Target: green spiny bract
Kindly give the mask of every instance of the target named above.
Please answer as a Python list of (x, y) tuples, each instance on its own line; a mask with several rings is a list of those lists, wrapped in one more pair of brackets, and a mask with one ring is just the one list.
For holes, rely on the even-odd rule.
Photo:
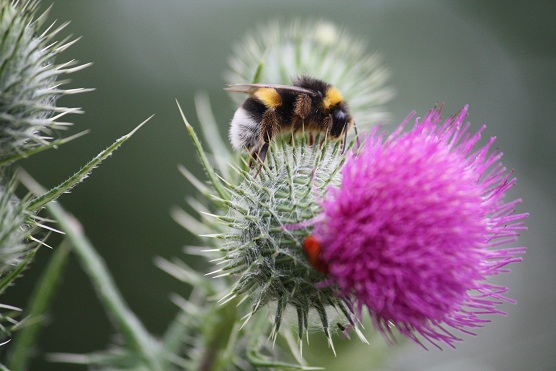
[(56, 43), (52, 38), (64, 28), (65, 24), (55, 28), (53, 23), (44, 33), (40, 31), (47, 14), (36, 16), (39, 1), (20, 1), (0, 0), (0, 162), (23, 156), (36, 148), (48, 145), (52, 131), (65, 128), (69, 123), (61, 122), (57, 120), (68, 113), (79, 113), (80, 109), (55, 106), (59, 96), (85, 91), (86, 89), (65, 90), (60, 87), (65, 81), (58, 81), (59, 77), (83, 68), (87, 65), (75, 66), (75, 60), (60, 65), (54, 63), (55, 58), (75, 41), (64, 40)]
[(353, 327), (358, 332), (349, 300), (336, 295), (334, 286), (322, 284), (326, 277), (312, 268), (302, 248), (303, 239), (310, 233), (311, 220), (320, 212), (319, 200), (324, 196), (328, 185), (337, 185), (340, 179), (339, 170), (345, 158), (341, 151), (341, 141), (309, 146), (303, 138), (300, 143), (290, 146), (279, 140), (272, 144), (263, 170), (254, 178), (255, 170), (248, 172), (237, 168), (239, 179), (238, 185), (226, 184), (231, 197), (226, 203), (229, 207), (227, 214), (219, 218), (229, 226), (228, 231), (218, 236), (225, 241), (220, 249), (223, 254), (220, 264), (224, 267), (213, 273), (219, 275), (231, 275), (237, 278), (230, 292), (223, 300), (239, 297), (243, 300), (248, 299), (253, 303), (247, 318), (267, 304), (276, 304), (273, 333), (275, 337), (287, 309), (292, 307), (297, 314), (299, 337), (307, 330), (310, 312), (317, 313), (325, 333), (329, 338), (331, 326), (336, 324), (331, 322), (330, 314), (335, 311), (338, 315), (333, 316), (337, 322), (340, 329)]

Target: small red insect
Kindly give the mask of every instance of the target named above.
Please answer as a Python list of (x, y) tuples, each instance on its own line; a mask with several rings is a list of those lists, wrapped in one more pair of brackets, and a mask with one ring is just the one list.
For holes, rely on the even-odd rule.
[(320, 258), (321, 248), (320, 242), (318, 241), (316, 237), (312, 235), (308, 235), (303, 242), (303, 248), (311, 264), (315, 270), (324, 274), (328, 274), (329, 272), (328, 265)]

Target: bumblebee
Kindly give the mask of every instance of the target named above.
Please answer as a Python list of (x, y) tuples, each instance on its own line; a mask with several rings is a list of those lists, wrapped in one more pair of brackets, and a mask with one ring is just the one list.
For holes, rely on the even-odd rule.
[(292, 81), (293, 86), (272, 84), (244, 84), (232, 85), (224, 90), (246, 93), (250, 95), (236, 111), (231, 122), (229, 137), (234, 149), (247, 151), (251, 153), (253, 159), (260, 161), (261, 165), (264, 161), (271, 141), (279, 134), (305, 132), (312, 134), (319, 133), (325, 133), (327, 137), (334, 140), (343, 136), (345, 150), (347, 132), (354, 124), (347, 105), (338, 89), (326, 82), (309, 76), (302, 76)]

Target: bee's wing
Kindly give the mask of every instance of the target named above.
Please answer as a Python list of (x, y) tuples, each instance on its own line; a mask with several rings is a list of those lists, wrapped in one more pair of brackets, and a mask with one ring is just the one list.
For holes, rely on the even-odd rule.
[(235, 85), (230, 85), (226, 88), (224, 90), (236, 92), (240, 92), (249, 94), (253, 94), (258, 90), (262, 88), (270, 88), (278, 90), (283, 90), (307, 94), (312, 95), (316, 95), (317, 93), (311, 90), (310, 90), (296, 86), (285, 85), (275, 84), (233, 84)]

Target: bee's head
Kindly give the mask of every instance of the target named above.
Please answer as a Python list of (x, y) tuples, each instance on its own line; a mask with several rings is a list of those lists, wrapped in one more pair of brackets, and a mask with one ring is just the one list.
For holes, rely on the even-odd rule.
[(332, 127), (330, 133), (331, 137), (336, 138), (340, 137), (345, 130), (348, 130), (352, 122), (352, 118), (349, 114), (346, 109), (343, 105), (338, 105), (340, 106), (335, 107), (330, 114), (332, 121)]

